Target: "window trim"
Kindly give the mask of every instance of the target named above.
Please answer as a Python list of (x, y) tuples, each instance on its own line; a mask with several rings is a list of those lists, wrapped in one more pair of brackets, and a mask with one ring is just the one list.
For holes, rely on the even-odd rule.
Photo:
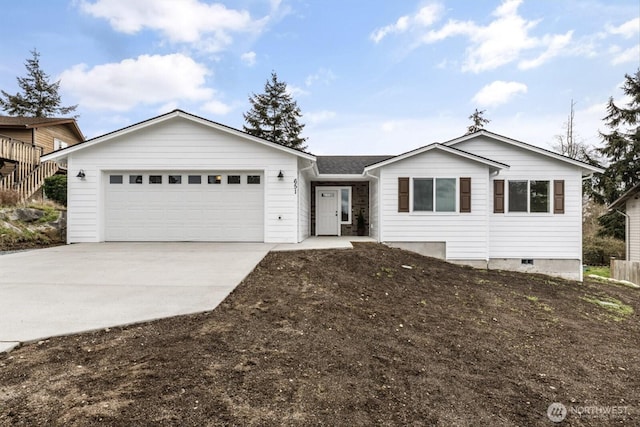
[[(504, 210), (501, 212), (493, 212), (498, 213), (507, 214), (513, 216), (551, 216), (556, 213), (555, 210), (555, 203), (553, 191), (554, 189), (554, 180), (549, 178), (540, 178), (536, 179), (532, 178), (522, 178), (514, 177), (510, 179), (506, 177), (505, 181), (504, 190)], [(539, 212), (531, 212), (531, 181), (540, 182), (547, 182), (547, 211)], [(509, 206), (511, 199), (510, 182), (526, 182), (527, 186), (526, 193), (526, 211), (511, 211)]]
[[(412, 176), (409, 180), (409, 213), (416, 215), (456, 215), (460, 213), (460, 202), (459, 204), (460, 192), (459, 177), (445, 176)], [(429, 211), (421, 210), (414, 210), (414, 199), (415, 195), (414, 188), (414, 180), (420, 180), (429, 179), (433, 180), (433, 190), (432, 194), (433, 202), (433, 210)], [(454, 180), (455, 187), (453, 196), (454, 210), (450, 211), (437, 211), (437, 181), (442, 179)]]

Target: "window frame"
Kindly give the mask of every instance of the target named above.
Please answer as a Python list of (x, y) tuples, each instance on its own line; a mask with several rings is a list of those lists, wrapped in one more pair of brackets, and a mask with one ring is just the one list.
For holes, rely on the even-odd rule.
[[(236, 174), (232, 175), (227, 175), (227, 185), (238, 185), (242, 183), (242, 175)], [(235, 180), (237, 177), (237, 182), (235, 182)], [(233, 178), (233, 183), (232, 181)]]
[(173, 185), (178, 185), (182, 184), (182, 175), (168, 175), (167, 182), (168, 184)]
[[(552, 188), (554, 180), (549, 178), (543, 179), (526, 179), (516, 178), (514, 179), (506, 179), (505, 192), (505, 210), (502, 214), (517, 215), (543, 215), (541, 216), (553, 215), (554, 211), (554, 202), (552, 192)], [(546, 201), (547, 207), (546, 211), (531, 211), (531, 199), (532, 195), (531, 190), (531, 182), (540, 183), (545, 182), (547, 185), (547, 190)], [(526, 210), (519, 210), (515, 211), (511, 209), (512, 198), (511, 195), (511, 182), (526, 182)]]
[[(411, 176), (409, 189), (410, 213), (418, 215), (446, 215), (459, 214), (460, 205), (459, 200), (459, 177), (443, 176), (416, 176), (412, 178)], [(432, 190), (431, 194), (432, 200), (432, 210), (415, 210), (415, 180), (432, 180)], [(453, 202), (454, 210), (438, 210), (437, 195), (437, 188), (438, 180), (453, 180), (454, 185), (453, 198)]]

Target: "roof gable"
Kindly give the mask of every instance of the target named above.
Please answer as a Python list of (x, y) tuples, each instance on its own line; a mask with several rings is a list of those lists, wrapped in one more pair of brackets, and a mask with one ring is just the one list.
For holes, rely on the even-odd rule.
[(33, 117), (11, 116), (0, 116), (0, 128), (9, 129), (27, 129), (47, 127), (62, 125), (65, 126), (69, 126), (82, 142), (85, 138), (78, 126), (77, 121), (73, 118)]
[(149, 119), (83, 142), (49, 154), (42, 157), (42, 161), (54, 160), (67, 157), (71, 153), (88, 148), (95, 145), (159, 124), (175, 118), (182, 118), (205, 126), (214, 129), (275, 149), (309, 160), (315, 160), (315, 156), (311, 154), (247, 134), (247, 133), (219, 123), (176, 109), (171, 112)]
[(365, 167), (364, 171), (365, 173), (371, 170), (386, 166), (399, 161), (433, 150), (438, 150), (477, 162), (484, 164), (490, 168), (495, 170), (508, 169), (509, 165), (495, 161), (458, 149), (437, 143), (433, 143), (408, 152), (407, 152), (380, 162)]
[(603, 173), (605, 169), (590, 165), (584, 162), (577, 160), (568, 157), (533, 145), (484, 130), (481, 130), (443, 143), (445, 146), (452, 147), (459, 143), (483, 136), (499, 142), (504, 143), (551, 158), (579, 167), (585, 172), (592, 173)]
[(633, 197), (637, 194), (640, 194), (640, 182), (627, 191), (621, 196), (612, 203), (607, 209), (612, 210), (622, 207), (626, 202), (628, 200)]

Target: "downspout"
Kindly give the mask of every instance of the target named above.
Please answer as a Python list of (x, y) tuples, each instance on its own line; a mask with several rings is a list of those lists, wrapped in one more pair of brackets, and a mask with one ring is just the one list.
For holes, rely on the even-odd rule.
[(629, 231), (630, 225), (630, 216), (624, 212), (621, 211), (617, 209), (614, 211), (618, 213), (625, 217), (625, 260), (627, 261), (629, 260), (630, 244), (630, 234), (629, 236), (630, 230)]
[[(381, 217), (382, 219), (380, 212), (381, 203), (379, 195), (380, 191), (380, 188), (379, 177), (376, 176), (369, 173), (369, 171), (365, 171), (365, 176), (375, 179), (378, 183), (377, 187), (378, 193), (376, 196), (378, 201), (377, 224), (378, 228), (377, 232), (378, 236), (377, 238), (378, 242), (382, 242), (382, 230), (380, 225), (381, 223)], [(371, 199), (369, 196), (369, 202), (371, 205)], [(371, 228), (371, 220), (370, 222), (370, 230)]]

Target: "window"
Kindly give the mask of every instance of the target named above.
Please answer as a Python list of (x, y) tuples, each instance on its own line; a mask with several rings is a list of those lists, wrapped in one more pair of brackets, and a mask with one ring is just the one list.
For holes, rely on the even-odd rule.
[(455, 212), (456, 208), (456, 178), (438, 178), (436, 181), (436, 212)]
[(63, 149), (68, 147), (68, 143), (65, 142), (57, 138), (54, 138), (54, 150), (56, 150)]
[(208, 184), (221, 184), (222, 176), (220, 175), (209, 175), (208, 178)]
[(351, 208), (350, 193), (350, 189), (346, 188), (342, 188), (340, 191), (341, 197), (341, 222), (346, 223), (351, 223)]
[(129, 184), (141, 184), (143, 183), (143, 179), (142, 175), (129, 175)]
[(240, 175), (228, 175), (227, 179), (227, 183), (230, 184), (239, 184), (241, 183), (241, 179)]
[(110, 175), (109, 180), (110, 184), (123, 184), (123, 176), (121, 175)]
[(433, 179), (414, 179), (414, 191), (413, 198), (414, 202), (413, 209), (415, 211), (433, 211)]
[(509, 208), (509, 212), (527, 212), (527, 189), (528, 181), (509, 181), (508, 185), (509, 193), (508, 204)]
[[(420, 212), (456, 212), (456, 178), (417, 178), (413, 180), (413, 210)], [(435, 190), (434, 187), (434, 180), (435, 182)]]
[(150, 175), (149, 178), (149, 183), (152, 184), (162, 184), (162, 175)]
[(530, 181), (530, 212), (536, 213), (549, 212), (549, 181)]
[(169, 175), (168, 180), (169, 184), (181, 184), (181, 180), (182, 176), (180, 175)]
[(550, 185), (549, 181), (509, 181), (508, 186), (508, 202), (509, 212), (520, 212), (543, 213), (549, 212), (550, 202), (549, 189), (550, 191)]
[(188, 178), (188, 183), (191, 184), (201, 184), (201, 176), (199, 175), (189, 175)]
[(247, 178), (247, 183), (250, 184), (260, 184), (260, 176), (258, 175), (248, 175)]

